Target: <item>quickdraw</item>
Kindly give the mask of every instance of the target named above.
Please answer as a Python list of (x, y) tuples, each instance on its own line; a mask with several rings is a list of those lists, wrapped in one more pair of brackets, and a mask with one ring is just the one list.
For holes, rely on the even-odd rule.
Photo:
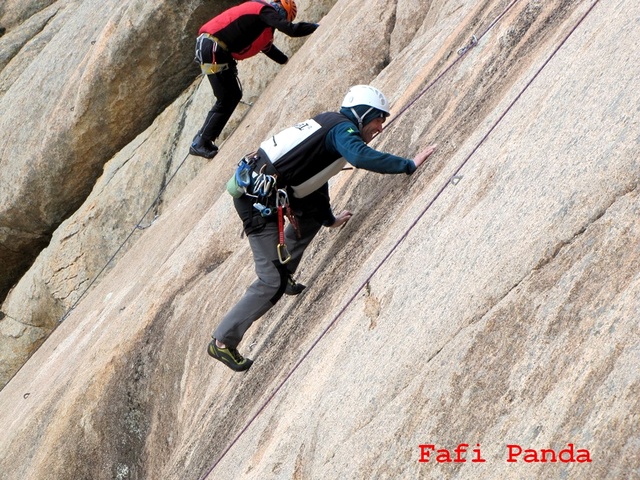
[(476, 36), (477, 35), (472, 35), (472, 36), (468, 44), (457, 51), (458, 55), (460, 56), (464, 55), (467, 51), (474, 47), (478, 44), (478, 40)]
[(291, 208), (286, 190), (280, 188), (277, 192), (278, 197), (277, 202), (284, 207), (284, 214), (292, 226), (296, 234), (296, 237), (300, 240), (301, 236), (297, 219)]
[(278, 225), (279, 241), (277, 247), (278, 256), (280, 263), (284, 265), (292, 259), (285, 243), (284, 224), (284, 214), (285, 206), (288, 210), (288, 197), (285, 190), (279, 189), (277, 192), (276, 200), (278, 216)]
[(301, 237), (299, 226), (297, 219), (295, 215), (291, 209), (287, 199), (286, 209), (285, 210), (285, 214), (287, 218), (292, 226), (295, 232), (297, 240), (298, 239), (302, 238)]
[(281, 264), (283, 265), (287, 263), (291, 260), (291, 256), (284, 241), (284, 224), (282, 211), (282, 207), (278, 207), (279, 236), (279, 242), (277, 246), (278, 257)]

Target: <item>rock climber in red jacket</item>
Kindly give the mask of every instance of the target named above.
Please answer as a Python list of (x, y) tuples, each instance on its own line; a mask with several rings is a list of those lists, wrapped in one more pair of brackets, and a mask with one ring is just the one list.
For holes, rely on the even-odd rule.
[(261, 52), (279, 64), (285, 64), (289, 58), (273, 44), (273, 34), (276, 29), (291, 37), (307, 36), (316, 30), (317, 24), (304, 22), (292, 23), (296, 16), (297, 8), (294, 0), (277, 0), (270, 3), (259, 0), (252, 0), (226, 10), (203, 25), (200, 29), (196, 44), (196, 60), (200, 63), (203, 73), (207, 75), (217, 101), (208, 114), (202, 127), (193, 140), (190, 149), (192, 155), (211, 158), (217, 153), (218, 147), (213, 143), (220, 134), (242, 97), (242, 91), (237, 75), (237, 61), (251, 57)]

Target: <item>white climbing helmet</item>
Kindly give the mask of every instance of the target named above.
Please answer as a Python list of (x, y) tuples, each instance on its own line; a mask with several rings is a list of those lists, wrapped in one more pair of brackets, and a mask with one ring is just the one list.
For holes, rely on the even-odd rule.
[(389, 103), (383, 93), (376, 88), (368, 85), (358, 85), (350, 87), (342, 103), (341, 107), (353, 107), (359, 105), (366, 105), (382, 111), (387, 115), (390, 115), (389, 107)]

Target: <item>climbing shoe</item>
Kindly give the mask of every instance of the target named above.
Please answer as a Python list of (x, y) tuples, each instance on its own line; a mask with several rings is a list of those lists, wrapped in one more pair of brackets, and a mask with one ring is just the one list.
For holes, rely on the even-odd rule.
[(218, 147), (210, 140), (206, 140), (199, 134), (195, 136), (189, 149), (189, 152), (191, 155), (203, 157), (209, 159), (213, 158), (218, 152)]
[(300, 294), (306, 287), (305, 285), (296, 282), (293, 278), (291, 274), (287, 277), (287, 284), (285, 290), (285, 294), (294, 296)]
[(214, 338), (208, 346), (208, 354), (223, 363), (234, 371), (245, 371), (249, 369), (253, 363), (252, 360), (245, 358), (233, 347), (229, 347), (221, 348), (216, 345), (216, 341)]

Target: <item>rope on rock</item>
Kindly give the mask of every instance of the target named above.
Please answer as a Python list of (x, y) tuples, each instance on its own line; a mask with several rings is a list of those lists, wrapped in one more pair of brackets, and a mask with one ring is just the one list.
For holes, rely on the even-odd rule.
[(479, 36), (473, 35), (468, 44), (457, 51), (458, 57), (416, 96), (406, 105), (391, 119), (389, 121), (385, 127), (386, 130), (392, 123), (410, 108), (429, 90), (444, 76), (472, 49), (477, 46), (479, 42), (504, 16), (519, 0), (513, 0), (505, 9), (501, 14), (497, 16), (489, 26)]
[(61, 318), (59, 321), (60, 323), (66, 319), (77, 306), (97, 280), (102, 274), (138, 229), (143, 230), (152, 225), (159, 216), (155, 214), (154, 218), (150, 224), (143, 226), (142, 222), (154, 207), (159, 200), (161, 196), (166, 190), (171, 182), (183, 165), (190, 154), (187, 153), (176, 169), (163, 186), (154, 200), (128, 235), (114, 253), (82, 292), (81, 294)]
[[(450, 184), (457, 184), (456, 179), (460, 180), (459, 172), (487, 139), (546, 66), (590, 13), (600, 0), (594, 0), (594, 2), (582, 16), (559, 44), (547, 58), (517, 95), (488, 130), (475, 147), (460, 164), (446, 182), (438, 191), (368, 276), (345, 303), (326, 327), (304, 353), (266, 399), (256, 412), (223, 451), (218, 458), (200, 480), (206, 480), (227, 454), (260, 415), (329, 331), (337, 322), (348, 308), (381, 268), (393, 254)], [(407, 110), (419, 98), (441, 78), (452, 67), (449, 67), (393, 118), (394, 120)], [(518, 0), (514, 0), (501, 15), (497, 17), (479, 38), (483, 37), (506, 13)], [(454, 64), (458, 61), (460, 57), (453, 62)], [(466, 53), (468, 49), (463, 52), (461, 56)], [(471, 47), (475, 46), (476, 42)]]
[[(187, 154), (161, 189), (149, 208), (145, 212), (132, 230), (97, 274), (93, 278), (77, 299), (58, 321), (59, 324), (64, 321), (78, 305), (108, 266), (115, 258), (129, 240), (138, 229), (147, 229), (158, 217), (156, 214), (150, 224), (145, 226), (141, 225), (143, 221), (155, 205), (185, 162), (189, 155)], [(6, 317), (20, 323), (24, 323), (13, 317), (5, 312), (0, 312), (0, 320)], [(7, 382), (8, 383), (17, 375), (24, 365), (24, 363), (11, 377)]]
[[(346, 310), (355, 300), (360, 293), (369, 283), (375, 275), (391, 256), (422, 218), (449, 185), (454, 183), (452, 179), (459, 178), (458, 174), (507, 114), (560, 49), (593, 9), (600, 0), (594, 0), (594, 2), (578, 21), (518, 94), (489, 129), (476, 146), (461, 163), (454, 173), (435, 195), (397, 241), (355, 292), (338, 312), (327, 326), (300, 358), (285, 377), (263, 403), (258, 410), (225, 449), (216, 461), (200, 480), (206, 480), (215, 468), (240, 438), (244, 434), (308, 356), (327, 333), (337, 322)], [(492, 27), (496, 24), (496, 19), (480, 37), (480, 38)], [(506, 8), (510, 8), (519, 0), (516, 0)], [(497, 18), (500, 19), (507, 12), (505, 11)], [(395, 118), (408, 109), (404, 108)], [(424, 93), (426, 89), (420, 95), (412, 103)]]

